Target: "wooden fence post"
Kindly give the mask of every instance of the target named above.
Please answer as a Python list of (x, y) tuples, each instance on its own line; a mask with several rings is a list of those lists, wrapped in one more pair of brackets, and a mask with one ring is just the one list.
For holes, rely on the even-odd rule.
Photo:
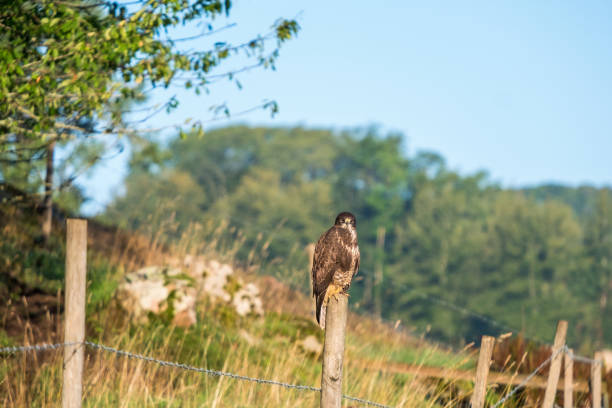
[(487, 382), (491, 361), (492, 354), (495, 342), (495, 338), (488, 336), (482, 336), (481, 344), (478, 362), (474, 388), (470, 403), (472, 408), (481, 408), (484, 406)]
[(565, 353), (564, 358), (565, 363), (564, 366), (564, 408), (573, 408), (573, 360), (571, 354), (574, 351), (570, 349), (569, 353)]
[(80, 343), (78, 344), (64, 347), (64, 364), (62, 398), (62, 408), (80, 408), (82, 397), (82, 380), (84, 357), (83, 345), (85, 330), (85, 300), (87, 241), (87, 221), (78, 219), (67, 219), (65, 287), (64, 336), (64, 343)]
[(321, 385), (321, 393), (320, 404), (321, 408), (340, 408), (342, 399), (342, 381), (343, 361), (346, 325), (348, 309), (348, 295), (340, 294), (329, 299), (326, 312), (325, 331)]
[(553, 408), (555, 400), (563, 355), (560, 351), (565, 345), (565, 341), (568, 325), (567, 321), (560, 320), (558, 324), (553, 346), (552, 353), (554, 356), (550, 364), (550, 369), (543, 404), (543, 408)]
[(602, 387), (602, 364), (603, 366), (602, 356), (600, 352), (596, 352), (594, 356), (596, 362), (591, 364), (591, 380), (592, 388), (593, 408), (601, 408), (602, 392), (601, 385)]
[(374, 274), (374, 283), (372, 287), (373, 289), (374, 311), (377, 318), (381, 320), (382, 312), (382, 285), (383, 281), (384, 259), (385, 254), (384, 250), (386, 230), (385, 227), (377, 227), (376, 254), (377, 259)]

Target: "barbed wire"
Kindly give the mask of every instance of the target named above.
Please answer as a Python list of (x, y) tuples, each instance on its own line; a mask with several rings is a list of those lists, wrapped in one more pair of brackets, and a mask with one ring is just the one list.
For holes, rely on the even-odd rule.
[(439, 304), (448, 307), (461, 313), (467, 315), (469, 315), (499, 328), (507, 331), (518, 332), (515, 328), (511, 327), (506, 324), (499, 322), (491, 317), (479, 313), (453, 303), (444, 299), (435, 297), (420, 292), (415, 294), (422, 298)]
[[(549, 342), (533, 336), (528, 336), (521, 331), (504, 323), (498, 321), (491, 317), (458, 305), (445, 299), (426, 294), (406, 286), (408, 285), (400, 285), (400, 288), (404, 288), (414, 294), (416, 299), (421, 299), (432, 302), (464, 314), (478, 319), (505, 331), (515, 334), (522, 333), (523, 339), (544, 346), (553, 346)], [(360, 303), (352, 309), (360, 314), (397, 328), (399, 326), (397, 322), (402, 322), (402, 319), (388, 319), (381, 316), (377, 315), (363, 307)], [(422, 336), (423, 338), (427, 337), (427, 341), (436, 343), (449, 349), (456, 350), (457, 348), (441, 338), (432, 338), (428, 330), (422, 332), (418, 329), (403, 325), (408, 332), (417, 337)], [(310, 293), (300, 286), (295, 284), (283, 282), (292, 289), (310, 295)], [(232, 217), (228, 217), (228, 221), (232, 221)]]
[[(491, 317), (474, 311), (441, 298), (429, 295), (409, 288), (415, 296), (414, 299), (421, 299), (435, 303), (461, 313), (461, 314), (473, 317), (489, 324), (505, 331), (515, 333), (522, 333), (522, 331), (498, 321)], [(527, 335), (523, 333), (522, 337), (527, 340), (540, 345), (546, 345), (551, 346), (552, 344), (536, 337)], [(371, 317), (386, 321), (390, 324), (393, 325), (392, 321), (383, 318), (365, 310), (365, 309), (356, 307), (360, 314), (365, 314)], [(443, 342), (441, 343), (450, 348), (454, 348), (450, 344)], [(418, 331), (410, 330), (416, 334), (420, 333)], [(420, 334), (422, 335), (427, 335), (429, 331)]]
[(349, 396), (343, 394), (341, 398), (361, 403), (365, 405), (369, 405), (374, 406), (380, 408), (390, 408), (392, 407), (386, 405), (374, 402), (356, 397)]
[(602, 360), (598, 360), (574, 354), (569, 348), (565, 350), (567, 351), (566, 352), (570, 357), (573, 361), (576, 361), (593, 365), (600, 365), (603, 363)]
[(23, 346), (11, 346), (0, 348), (0, 354), (13, 354), (19, 352), (28, 352), (32, 351), (36, 352), (56, 349), (64, 347), (82, 344), (81, 342), (68, 342), (64, 343), (59, 343), (51, 344), (43, 343), (35, 345)]
[[(321, 392), (321, 388), (312, 386), (287, 383), (278, 381), (241, 375), (228, 372), (209, 369), (171, 361), (163, 360), (141, 354), (131, 352), (88, 341), (82, 342), (74, 342), (50, 344), (45, 343), (36, 345), (26, 346), (12, 346), (0, 348), (0, 354), (35, 351), (40, 351), (56, 349), (68, 346), (78, 345), (82, 344), (92, 348), (116, 354), (125, 357), (158, 364), (158, 365), (182, 369), (219, 377), (223, 376), (243, 381), (253, 382), (258, 384), (275, 385), (290, 389), (305, 391)], [(343, 394), (341, 398), (380, 408), (392, 408), (390, 406), (364, 399)]]
[[(489, 324), (505, 331), (516, 333), (521, 333), (523, 332), (505, 323), (499, 321), (490, 316), (485, 315), (454, 303), (445, 299), (430, 295), (416, 290), (412, 288), (407, 287), (407, 285), (400, 285), (400, 288), (404, 288), (413, 294), (415, 299), (421, 299), (432, 302), (456, 311), (464, 315), (467, 315)], [(526, 340), (542, 345), (552, 345), (550, 343), (534, 336), (529, 336), (523, 333), (522, 337)]]
[(282, 386), (287, 388), (314, 391), (320, 391), (320, 388), (310, 386), (290, 384), (277, 381), (239, 375), (227, 372), (192, 366), (186, 364), (163, 360), (158, 359), (140, 354), (122, 350), (96, 343), (85, 341), (84, 344), (90, 347), (120, 355), (129, 358), (155, 363), (162, 366), (166, 366), (203, 373), (214, 376), (224, 376), (240, 380), (249, 381), (264, 384), (277, 385)]
[(515, 394), (529, 382), (539, 371), (549, 363), (558, 355), (563, 352), (568, 350), (567, 346), (563, 346), (554, 353), (550, 354), (552, 355), (544, 361), (531, 373), (519, 384), (509, 393), (499, 401), (490, 408), (496, 408), (505, 402)]
[[(223, 371), (214, 370), (171, 361), (163, 360), (141, 354), (135, 353), (88, 341), (76, 342), (56, 343), (52, 344), (44, 343), (34, 345), (20, 346), (9, 346), (0, 348), (0, 354), (13, 354), (19, 352), (37, 352), (49, 350), (54, 350), (68, 346), (83, 345), (88, 346), (94, 349), (113, 353), (125, 357), (158, 364), (159, 365), (197, 372), (219, 377), (223, 376), (243, 381), (252, 382), (259, 384), (274, 385), (290, 389), (305, 391), (321, 392), (321, 388), (312, 386), (287, 383), (274, 380), (246, 376)], [(511, 390), (508, 394), (490, 408), (496, 408), (500, 406), (513, 396), (536, 376), (539, 371), (553, 360), (558, 355), (563, 352), (570, 356), (572, 360), (590, 364), (602, 364), (602, 360), (597, 360), (574, 354), (565, 344), (544, 361), (519, 384)], [(343, 394), (342, 398), (348, 400), (380, 408), (391, 408), (390, 406), (364, 399)]]
[[(147, 356), (118, 349), (89, 341), (85, 341), (84, 344), (95, 349), (102, 350), (120, 355), (126, 357), (145, 361), (155, 363), (162, 366), (166, 366), (203, 373), (214, 376), (223, 376), (239, 380), (252, 382), (260, 384), (275, 385), (290, 389), (303, 390), (308, 391), (321, 392), (321, 388), (305, 385), (292, 384), (278, 381), (259, 378), (240, 375), (228, 372), (208, 369), (170, 361), (162, 360)], [(391, 408), (391, 407), (371, 401), (342, 394), (342, 398), (381, 408)]]

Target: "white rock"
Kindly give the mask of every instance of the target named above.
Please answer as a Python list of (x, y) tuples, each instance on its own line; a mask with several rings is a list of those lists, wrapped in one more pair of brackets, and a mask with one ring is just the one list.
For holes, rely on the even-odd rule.
[(323, 351), (323, 347), (316, 337), (314, 335), (310, 335), (306, 337), (306, 338), (299, 342), (299, 345), (307, 352), (315, 354), (319, 354)]
[[(128, 274), (118, 288), (117, 298), (121, 306), (138, 322), (146, 322), (148, 313), (158, 314), (167, 310), (169, 297), (172, 296), (173, 323), (182, 327), (189, 327), (196, 323), (196, 299), (206, 297), (215, 301), (231, 304), (240, 316), (255, 315), (260, 316), (264, 314), (263, 306), (258, 287), (252, 283), (244, 284), (239, 277), (234, 277), (234, 269), (229, 265), (213, 260), (207, 260), (200, 256), (187, 255), (183, 261), (172, 259), (172, 267), (150, 266)], [(229, 283), (234, 283), (232, 290), (228, 290)], [(232, 296), (231, 291), (235, 291)]]
[(179, 327), (189, 327), (197, 323), (196, 310), (195, 312), (196, 302), (196, 292), (194, 288), (188, 287), (183, 287), (178, 289), (177, 288), (176, 297), (173, 302), (174, 314), (172, 322)]
[(203, 279), (207, 268), (206, 262), (204, 258), (200, 256), (186, 255), (184, 262), (185, 267), (187, 267), (190, 275), (196, 279)]
[(237, 291), (234, 295), (232, 303), (237, 313), (242, 316), (252, 314), (260, 316), (264, 314), (262, 302), (258, 295), (259, 291), (257, 287), (253, 283), (249, 283)]
[(221, 264), (218, 262), (213, 260), (205, 264), (204, 275), (202, 285), (202, 289), (206, 294), (214, 299), (219, 299), (225, 302), (231, 302), (232, 297), (225, 289), (226, 285), (228, 282), (228, 278), (234, 272), (231, 266), (226, 264)]
[(117, 299), (122, 308), (126, 310), (135, 321), (141, 323), (148, 322), (147, 314), (150, 312), (158, 314), (166, 310), (168, 306), (168, 297), (174, 292), (173, 308), (174, 312), (173, 323), (187, 328), (196, 322), (195, 306), (196, 290), (190, 286), (191, 282), (178, 276), (182, 271), (176, 268), (170, 269), (153, 266), (138, 270), (125, 276), (124, 280), (119, 286), (117, 293)]

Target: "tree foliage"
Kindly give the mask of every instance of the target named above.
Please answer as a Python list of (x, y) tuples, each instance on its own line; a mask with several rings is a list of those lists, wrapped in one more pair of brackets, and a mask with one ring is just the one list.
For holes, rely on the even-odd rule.
[[(564, 190), (570, 199), (542, 198), (551, 188), (531, 188), (527, 191), (505, 190), (489, 181), (485, 172), (462, 176), (447, 168), (442, 157), (425, 151), (408, 157), (399, 135), (382, 135), (374, 128), (342, 132), (296, 128), (253, 128), (238, 126), (209, 131), (204, 137), (175, 138), (166, 151), (148, 155), (158, 160), (153, 164), (137, 153), (124, 193), (108, 207), (105, 217), (135, 228), (143, 223), (156, 229), (164, 229), (163, 221), (172, 216), (176, 226), (167, 238), (175, 239), (186, 232), (195, 240), (209, 239), (189, 228), (193, 223), (223, 225), (222, 234), (239, 240), (238, 260), (248, 263), (254, 249), (265, 253), (264, 272), (276, 274), (308, 291), (308, 261), (304, 247), (316, 241), (338, 212), (348, 209), (357, 215), (362, 259), (360, 274), (351, 289), (353, 306), (373, 313), (379, 301), (383, 318), (399, 319), (407, 325), (438, 339), (460, 343), (478, 339), (481, 334), (498, 334), (515, 328), (531, 338), (550, 340), (557, 319), (569, 319), (581, 329), (570, 332), (570, 343), (588, 349), (612, 344), (611, 328), (605, 317), (611, 313), (612, 200), (610, 190), (602, 189), (584, 205), (571, 189)], [(163, 203), (162, 217), (149, 220), (156, 202)], [(372, 286), (374, 273), (382, 267), (382, 282)], [(381, 228), (386, 232), (383, 251), (377, 248)], [(492, 317), (499, 325), (465, 311)]]
[[(51, 225), (51, 196), (55, 188), (67, 198), (62, 201), (74, 207), (83, 199), (72, 181), (104, 157), (99, 147), (109, 145), (104, 139), (126, 135), (133, 141), (143, 135), (137, 126), (159, 112), (175, 110), (180, 101), (173, 97), (163, 103), (139, 109), (143, 117), (131, 122), (126, 119), (134, 105), (145, 101), (158, 90), (176, 86), (191, 89), (197, 94), (209, 91), (211, 84), (222, 79), (236, 80), (235, 75), (248, 69), (273, 67), (282, 43), (296, 35), (299, 27), (295, 20), (278, 19), (267, 33), (234, 45), (220, 40), (216, 33), (224, 27), (212, 26), (216, 18), (230, 15), (231, 0), (141, 0), (126, 2), (87, 0), (19, 0), (2, 3), (0, 10), (0, 157), (0, 180), (14, 184), (31, 193), (41, 193), (44, 187), (47, 227)], [(176, 37), (177, 29), (186, 27), (199, 33), (190, 37)], [(54, 175), (54, 165), (61, 170), (72, 169), (72, 173), (58, 180)], [(238, 60), (241, 66), (232, 70), (222, 66), (226, 60)], [(192, 132), (202, 132), (202, 121), (190, 123)], [(275, 112), (277, 107), (274, 101), (267, 101), (260, 106)], [(56, 143), (66, 159), (58, 162), (55, 153)], [(229, 108), (223, 104), (215, 109), (229, 115)], [(196, 40), (196, 47), (183, 47), (182, 43)], [(120, 150), (125, 141), (114, 143)], [(40, 170), (46, 166), (46, 175)]]
[[(239, 53), (254, 57), (257, 65), (268, 66), (274, 63), (280, 43), (292, 37), (298, 31), (297, 22), (290, 20), (279, 20), (267, 36), (261, 36), (236, 45), (218, 41), (203, 50), (183, 50), (176, 45), (181, 40), (167, 35), (175, 27), (205, 22), (209, 28), (201, 34), (202, 38), (214, 28), (209, 24), (215, 17), (230, 12), (231, 2), (216, 0), (160, 0), (138, 1), (124, 5), (114, 2), (52, 1), (46, 0), (30, 1), (20, 0), (4, 4), (0, 13), (2, 27), (0, 65), (3, 74), (0, 80), (0, 124), (3, 128), (3, 134), (17, 138), (37, 138), (53, 137), (65, 130), (83, 130), (78, 121), (86, 119), (107, 119), (101, 132), (125, 131), (118, 127), (123, 111), (111, 109), (126, 99), (136, 98), (141, 91), (141, 85), (168, 87), (176, 83), (199, 92), (209, 87), (211, 72), (225, 60)], [(277, 44), (269, 54), (264, 54), (264, 44), (269, 39), (277, 40)], [(172, 99), (167, 106), (174, 107), (178, 101)]]

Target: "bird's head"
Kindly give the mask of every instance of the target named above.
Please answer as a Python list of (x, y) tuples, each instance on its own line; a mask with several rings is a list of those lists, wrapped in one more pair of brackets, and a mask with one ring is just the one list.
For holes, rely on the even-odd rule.
[(352, 213), (348, 212), (343, 212), (337, 215), (335, 222), (335, 225), (338, 226), (349, 229), (355, 229), (356, 227), (356, 219), (354, 215)]

